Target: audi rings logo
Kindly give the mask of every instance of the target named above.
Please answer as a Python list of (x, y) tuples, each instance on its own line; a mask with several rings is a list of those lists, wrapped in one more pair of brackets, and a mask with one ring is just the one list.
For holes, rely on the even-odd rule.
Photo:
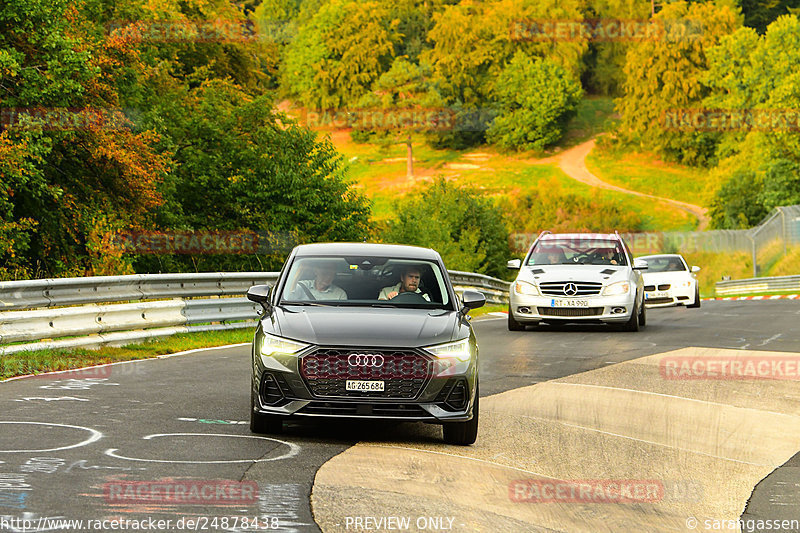
[(358, 354), (354, 353), (349, 355), (348, 359), (348, 363), (350, 366), (361, 367), (382, 367), (384, 363), (384, 357), (379, 354)]
[(573, 283), (567, 283), (564, 287), (563, 291), (565, 295), (569, 296), (573, 296), (577, 294), (578, 290), (577, 286)]

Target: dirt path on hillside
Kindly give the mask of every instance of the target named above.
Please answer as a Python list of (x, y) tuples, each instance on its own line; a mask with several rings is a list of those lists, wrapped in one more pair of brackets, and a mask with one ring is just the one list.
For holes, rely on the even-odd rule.
[(696, 205), (627, 189), (605, 182), (590, 172), (586, 166), (585, 159), (595, 145), (595, 138), (564, 151), (557, 158), (559, 167), (570, 177), (587, 185), (653, 199), (670, 204), (698, 218), (698, 231), (706, 230), (710, 222), (707, 213), (707, 209)]

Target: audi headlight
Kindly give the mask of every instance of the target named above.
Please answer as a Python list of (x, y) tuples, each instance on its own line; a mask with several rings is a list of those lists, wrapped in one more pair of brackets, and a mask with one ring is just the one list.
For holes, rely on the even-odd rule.
[(536, 296), (540, 296), (541, 294), (538, 288), (533, 284), (528, 282), (522, 281), (516, 281), (514, 284), (514, 289), (516, 294), (525, 295)]
[(469, 338), (460, 341), (444, 344), (426, 347), (424, 349), (433, 355), (441, 359), (456, 359), (463, 362), (469, 361), (472, 355), (470, 347)]
[(628, 293), (630, 289), (630, 283), (627, 281), (619, 281), (621, 282), (616, 282), (609, 285), (603, 290), (603, 295), (608, 296), (623, 295)]
[(264, 334), (261, 345), (260, 355), (270, 357), (277, 355), (290, 355), (298, 352), (310, 345), (279, 337), (268, 334)]

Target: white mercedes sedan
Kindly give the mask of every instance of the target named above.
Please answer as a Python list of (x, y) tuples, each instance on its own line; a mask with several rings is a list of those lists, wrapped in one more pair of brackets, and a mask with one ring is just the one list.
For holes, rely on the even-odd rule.
[(701, 268), (696, 266), (689, 267), (683, 257), (678, 254), (659, 254), (653, 255), (641, 256), (637, 258), (647, 262), (649, 268), (643, 273), (646, 307), (651, 308), (656, 307), (685, 306), (689, 308), (699, 308), (701, 304), (699, 292), (699, 285), (696, 274)]

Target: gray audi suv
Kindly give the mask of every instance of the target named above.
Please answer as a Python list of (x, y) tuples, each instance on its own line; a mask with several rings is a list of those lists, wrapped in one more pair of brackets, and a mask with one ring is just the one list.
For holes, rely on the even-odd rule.
[(436, 251), (419, 247), (360, 243), (333, 243), (300, 245), (291, 252), (274, 286), (258, 285), (247, 291), (248, 298), (262, 304), (264, 311), (256, 330), (252, 348), (251, 430), (256, 433), (278, 433), (287, 418), (329, 417), (433, 422), (442, 425), (445, 442), (467, 446), (476, 440), (479, 410), (478, 347), (467, 313), (485, 303), (483, 293), (465, 290), (459, 300), (440, 256)]

